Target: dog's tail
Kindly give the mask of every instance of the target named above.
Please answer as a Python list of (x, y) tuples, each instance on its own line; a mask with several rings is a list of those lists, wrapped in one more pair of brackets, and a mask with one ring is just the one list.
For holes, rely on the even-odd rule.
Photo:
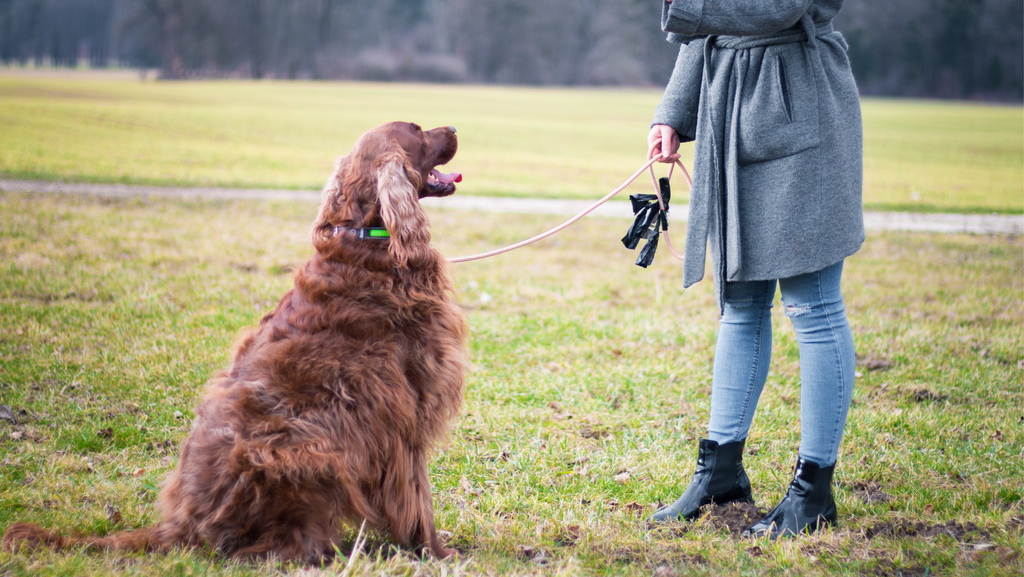
[(15, 552), (21, 549), (36, 549), (42, 547), (48, 547), (55, 550), (84, 546), (89, 549), (102, 549), (120, 551), (133, 551), (148, 552), (166, 549), (177, 541), (163, 524), (130, 531), (113, 533), (103, 537), (97, 536), (65, 535), (53, 530), (46, 529), (38, 525), (30, 523), (15, 523), (8, 527), (2, 537), (2, 545), (5, 550)]

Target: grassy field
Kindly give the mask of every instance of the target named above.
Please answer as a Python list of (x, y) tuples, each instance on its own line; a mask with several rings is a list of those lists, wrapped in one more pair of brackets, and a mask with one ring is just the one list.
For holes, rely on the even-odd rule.
[[(743, 510), (716, 510), (697, 522), (650, 529), (644, 521), (660, 500), (674, 499), (687, 481), (708, 416), (711, 364), (718, 317), (709, 281), (681, 292), (678, 265), (662, 253), (650, 270), (639, 269), (618, 241), (627, 224), (621, 220), (586, 219), (550, 241), (494, 259), (457, 266), (457, 298), (469, 314), (473, 363), (464, 411), (431, 466), (438, 523), (461, 553), (455, 560), (420, 560), (374, 535), (353, 561), (312, 569), (224, 561), (203, 552), (122, 556), (93, 553), (0, 554), (2, 575), (401, 575), (718, 575), (1020, 575), (1024, 565), (1024, 239), (904, 233), (873, 235), (847, 265), (844, 289), (861, 365), (836, 479), (841, 525), (808, 537), (776, 543), (737, 538)], [(0, 527), (16, 520), (104, 533), (154, 523), (156, 489), (175, 461), (206, 378), (228, 362), (229, 345), (241, 327), (254, 324), (290, 286), (289, 270), (311, 252), (306, 233), (316, 207), (306, 203), (135, 201), (0, 193), (0, 405), (0, 491)], [(748, 445), (747, 465), (759, 507), (771, 507), (785, 491), (798, 443), (798, 350), (789, 322), (776, 310), (773, 368)], [(556, 223), (545, 217), (436, 212), (432, 216), (435, 243), (448, 256), (474, 253), (526, 237)], [(187, 85), (160, 85), (158, 90), (197, 90)]]
[[(178, 185), (318, 189), (327, 178), (334, 156), (345, 153), (360, 133), (387, 120), (406, 119), (428, 126), (456, 125), (463, 147), (453, 168), (467, 175), (461, 192), (474, 195), (598, 198), (620, 183), (645, 161), (647, 129), (661, 90), (653, 89), (578, 89), (309, 82), (140, 82), (131, 75), (27, 75), (0, 71), (0, 178)], [(865, 99), (865, 203), (868, 209), (1024, 213), (1024, 108), (1012, 106)], [(683, 148), (684, 157), (692, 157), (692, 146)]]

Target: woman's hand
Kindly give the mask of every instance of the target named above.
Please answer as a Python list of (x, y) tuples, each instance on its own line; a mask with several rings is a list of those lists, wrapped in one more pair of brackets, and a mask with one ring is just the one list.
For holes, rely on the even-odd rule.
[(678, 149), (680, 145), (680, 138), (673, 127), (666, 125), (654, 125), (651, 130), (648, 136), (648, 159), (659, 157), (659, 162), (666, 163), (671, 163), (679, 158)]

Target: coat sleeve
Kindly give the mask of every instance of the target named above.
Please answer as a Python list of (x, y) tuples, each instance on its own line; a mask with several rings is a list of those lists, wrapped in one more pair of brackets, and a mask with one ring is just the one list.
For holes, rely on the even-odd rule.
[(672, 74), (662, 98), (656, 109), (652, 125), (662, 124), (672, 126), (680, 136), (683, 143), (695, 140), (699, 100), (703, 76), (704, 38), (691, 40), (688, 44), (681, 45)]
[(813, 0), (673, 0), (669, 2), (663, 2), (662, 19), (662, 30), (684, 37), (691, 37), (705, 35), (722, 35), (745, 36), (772, 34), (786, 29), (797, 23), (810, 5)]

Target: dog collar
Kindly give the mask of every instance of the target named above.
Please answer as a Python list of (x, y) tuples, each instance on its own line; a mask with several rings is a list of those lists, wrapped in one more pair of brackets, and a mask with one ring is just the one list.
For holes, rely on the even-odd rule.
[(369, 227), (353, 229), (338, 227), (334, 227), (334, 231), (333, 234), (335, 237), (344, 232), (354, 235), (357, 239), (374, 239), (385, 240), (391, 237), (386, 228), (374, 227)]

